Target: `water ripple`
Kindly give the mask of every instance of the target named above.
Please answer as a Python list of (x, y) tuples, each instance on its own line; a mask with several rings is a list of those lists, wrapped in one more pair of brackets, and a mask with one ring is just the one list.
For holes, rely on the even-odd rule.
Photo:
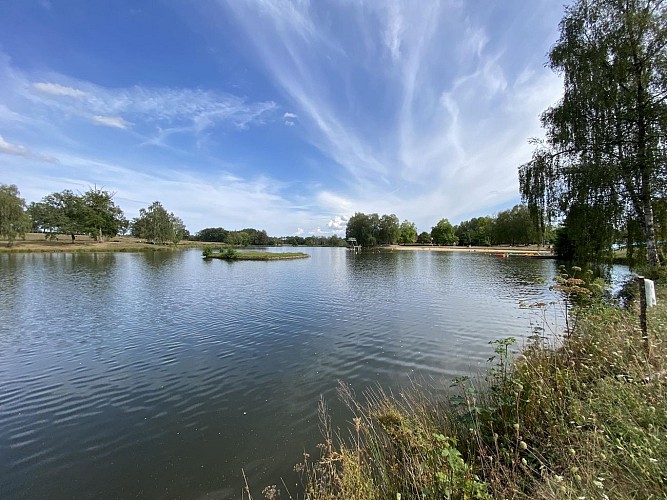
[(255, 490), (292, 476), (292, 465), (317, 439), (317, 400), (324, 394), (337, 417), (347, 418), (335, 398), (337, 379), (345, 380), (360, 393), (378, 384), (395, 389), (417, 377), (444, 379), (482, 368), (491, 351), (488, 341), (505, 336), (529, 335), (529, 316), (517, 307), (520, 298), (541, 298), (547, 291), (536, 281), (553, 276), (551, 262), (492, 258), (479, 255), (412, 252), (354, 255), (342, 249), (309, 249), (310, 260), (266, 263), (203, 261), (197, 251), (179, 253), (84, 255), (0, 255), (0, 445), (7, 471), (0, 480), (0, 488), (6, 498), (78, 496), (104, 498), (141, 496), (197, 498), (216, 491), (220, 498), (234, 497), (241, 484), (240, 470), (243, 466)]

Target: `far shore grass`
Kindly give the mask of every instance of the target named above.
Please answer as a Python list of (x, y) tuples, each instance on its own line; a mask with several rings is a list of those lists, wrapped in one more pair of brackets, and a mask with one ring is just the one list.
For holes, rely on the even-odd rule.
[(17, 238), (10, 247), (6, 240), (0, 240), (0, 253), (76, 253), (99, 252), (125, 252), (166, 251), (181, 250), (191, 248), (202, 248), (207, 242), (182, 241), (175, 245), (171, 244), (159, 245), (152, 244), (141, 239), (128, 236), (119, 236), (106, 240), (98, 242), (86, 235), (77, 235), (73, 243), (69, 235), (58, 235), (57, 241), (48, 239), (41, 233), (27, 233), (24, 239)]
[(241, 251), (235, 250), (230, 253), (228, 252), (223, 252), (211, 253), (203, 257), (207, 259), (217, 259), (233, 261), (235, 260), (244, 261), (265, 261), (301, 259), (311, 257), (308, 254), (300, 252), (267, 252), (248, 250), (250, 251)]

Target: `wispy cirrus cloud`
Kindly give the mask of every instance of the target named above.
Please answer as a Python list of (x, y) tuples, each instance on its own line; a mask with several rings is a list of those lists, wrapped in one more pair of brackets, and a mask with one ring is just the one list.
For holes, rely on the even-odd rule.
[(511, 27), (488, 21), (504, 14), (501, 5), (482, 10), (459, 0), (421, 1), (418, 8), (407, 0), (389, 0), (385, 2), (285, 2), (281, 0), (246, 1), (218, 0), (219, 8), (232, 13), (252, 44), (268, 77), (279, 85), (304, 126), (305, 138), (341, 167), (331, 174), (347, 186), (335, 190), (324, 188), (322, 198), (333, 213), (350, 214), (357, 210), (397, 212), (424, 225), (445, 216), (455, 220), (518, 201), (517, 166), (531, 154), (527, 139), (540, 133), (539, 114), (559, 97), (561, 81), (543, 67), (544, 56), (553, 39), (553, 32), (532, 32), (534, 49), (528, 54), (506, 35), (508, 29), (537, 30), (539, 16), (560, 14), (558, 7), (541, 0), (539, 6), (515, 9)]
[[(334, 0), (215, 0), (171, 7), (172, 22), (196, 29), (165, 33), (144, 24), (159, 47), (166, 35), (178, 50), (157, 55), (149, 46), (126, 55), (112, 47), (80, 44), (81, 34), (72, 37), (67, 23), (53, 24), (63, 44), (78, 56), (67, 61), (50, 58), (45, 50), (21, 51), (0, 30), (4, 50), (15, 50), (11, 55), (0, 54), (0, 151), (13, 176), (22, 175), (28, 193), (65, 189), (65, 182), (105, 185), (130, 200), (163, 201), (196, 229), (206, 225), (217, 209), (223, 218), (215, 226), (266, 224), (267, 231), (285, 234), (302, 227), (307, 232), (343, 232), (345, 220), (356, 211), (398, 214), (426, 230), (444, 216), (453, 222), (504, 208), (518, 201), (516, 167), (530, 157), (529, 137), (540, 135), (539, 114), (559, 97), (562, 82), (543, 67), (545, 55), (556, 35), (562, 7), (551, 0), (477, 3), (460, 0), (386, 0), (381, 2)], [(157, 9), (145, 7), (145, 19), (133, 18), (135, 22), (146, 22)], [(41, 40), (40, 20), (33, 27), (32, 40)], [(122, 30), (126, 19), (107, 20)], [(177, 38), (196, 30), (197, 38)], [(56, 168), (47, 162), (56, 156), (60, 162)], [(200, 199), (212, 204), (210, 210), (198, 203)], [(181, 65), (192, 71), (174, 72)], [(59, 16), (56, 7), (48, 15)], [(108, 22), (90, 17), (91, 22)]]
[[(141, 142), (167, 145), (164, 139), (175, 134), (196, 136), (216, 127), (230, 127), (237, 130), (244, 130), (254, 125), (261, 125), (273, 118), (279, 107), (273, 100), (250, 101), (246, 98), (219, 91), (196, 88), (147, 87), (138, 85), (116, 88), (101, 86), (88, 81), (76, 79), (60, 74), (34, 75), (23, 72), (12, 65), (10, 58), (0, 53), (0, 96), (6, 117), (11, 113), (13, 122), (22, 121), (27, 127), (47, 129), (56, 120), (59, 124), (60, 133), (66, 133), (69, 125), (80, 126), (84, 123), (130, 131), (143, 137)], [(80, 136), (80, 129), (71, 131), (72, 136)]]
[(114, 128), (124, 129), (128, 128), (130, 124), (122, 118), (117, 116), (106, 116), (96, 115), (91, 118), (91, 120), (94, 124), (106, 126)]
[[(74, 117), (85, 117), (94, 123), (119, 128), (127, 128), (130, 121), (147, 125), (182, 126), (184, 131), (199, 132), (221, 123), (228, 123), (235, 127), (242, 129), (255, 122), (261, 122), (263, 115), (277, 110), (277, 103), (270, 101), (249, 103), (243, 98), (226, 93), (197, 89), (151, 88), (136, 86), (124, 88), (106, 88), (87, 82), (79, 82), (71, 86), (48, 82), (32, 85), (37, 92), (28, 92), (23, 96), (49, 109), (53, 109)], [(75, 97), (75, 99), (63, 99), (63, 97)]]
[(86, 94), (82, 91), (78, 89), (61, 85), (55, 83), (47, 82), (38, 82), (33, 84), (33, 87), (37, 90), (44, 93), (59, 96), (67, 96), (77, 98), (83, 98)]

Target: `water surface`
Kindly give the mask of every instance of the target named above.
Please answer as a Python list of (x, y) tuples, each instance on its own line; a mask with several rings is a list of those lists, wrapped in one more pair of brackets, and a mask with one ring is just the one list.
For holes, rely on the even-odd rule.
[(525, 337), (530, 334), (530, 312), (519, 308), (519, 300), (536, 301), (549, 294), (544, 283), (553, 277), (555, 262), (468, 253), (396, 252), (354, 254), (343, 249), (313, 248), (310, 259), (268, 262), (203, 261), (200, 251), (96, 254), (0, 254), (0, 462), (3, 466), (0, 488), (4, 498), (240, 498), (244, 470), (257, 498), (263, 486), (280, 483), (281, 476), (290, 488), (298, 480), (291, 468), (318, 440), (316, 410), (320, 395), (334, 402), (337, 379), (349, 383), (358, 393), (377, 384), (394, 389), (408, 384), (411, 377), (441, 382), (483, 369), (491, 351), (488, 341), (509, 336)]

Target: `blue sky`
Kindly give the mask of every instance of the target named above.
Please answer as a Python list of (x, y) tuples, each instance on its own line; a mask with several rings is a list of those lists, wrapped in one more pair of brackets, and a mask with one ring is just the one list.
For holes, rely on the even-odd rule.
[(116, 193), (115, 199), (130, 219), (156, 199), (182, 218), (192, 233), (205, 227), (266, 229), (270, 235), (342, 233), (347, 218), (357, 212), (393, 213), (427, 231), (444, 216), (453, 223), (505, 209), (519, 202), (517, 167), (531, 157), (529, 138), (542, 136), (538, 115), (561, 96), (562, 81), (545, 66), (547, 52), (556, 39), (563, 6), (554, 0), (417, 0), (201, 0), (193, 1), (0, 0), (0, 183), (17, 185), (28, 202), (64, 188), (82, 192), (95, 185)]

